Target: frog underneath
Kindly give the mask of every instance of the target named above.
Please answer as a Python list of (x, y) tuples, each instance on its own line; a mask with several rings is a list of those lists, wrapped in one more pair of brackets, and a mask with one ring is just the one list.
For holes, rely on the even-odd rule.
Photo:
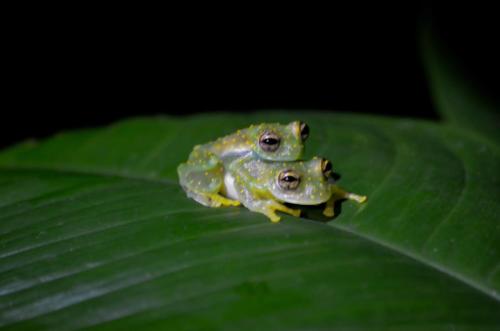
[(348, 199), (363, 203), (367, 197), (347, 192), (334, 185), (331, 178), (332, 166), (330, 161), (316, 157), (309, 161), (285, 162), (269, 162), (257, 159), (243, 158), (230, 164), (224, 176), (224, 183), (222, 189), (223, 194), (232, 199), (239, 201), (250, 210), (264, 214), (273, 222), (279, 222), (280, 218), (275, 211), (281, 211), (296, 216), (300, 216), (300, 210), (287, 207), (282, 203), (289, 203), (299, 205), (315, 205), (326, 203), (323, 214), (328, 217), (334, 217), (334, 204), (336, 200)]
[(243, 158), (249, 158), (273, 161), (295, 161), (302, 157), (305, 141), (309, 134), (309, 128), (304, 122), (296, 121), (285, 125), (274, 123), (265, 123), (251, 126), (206, 144), (195, 146), (189, 157), (187, 162), (180, 164), (177, 170), (181, 185), (189, 197), (206, 206), (212, 207), (240, 205), (239, 201), (230, 199), (220, 194), (223, 185), (225, 169), (236, 160)]

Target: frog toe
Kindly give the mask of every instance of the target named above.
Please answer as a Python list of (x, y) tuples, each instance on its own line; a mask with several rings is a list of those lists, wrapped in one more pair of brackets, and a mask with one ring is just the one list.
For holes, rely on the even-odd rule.
[(276, 214), (273, 212), (269, 212), (271, 213), (266, 213), (266, 216), (270, 219), (272, 223), (276, 223), (280, 222), (281, 218)]
[(299, 217), (301, 213), (301, 210), (299, 209), (293, 209), (279, 203), (273, 203), (271, 206), (272, 210), (275, 211), (275, 210), (283, 212), (291, 215), (297, 217)]
[(240, 202), (236, 200), (229, 199), (219, 194), (211, 194), (209, 196), (212, 201), (218, 204), (218, 206), (239, 206), (240, 204)]
[(359, 203), (363, 203), (367, 200), (367, 196), (358, 195), (353, 193), (349, 193), (347, 196), (348, 199), (353, 200), (354, 200)]
[(327, 217), (333, 217), (334, 215), (334, 211), (333, 207), (329, 206), (325, 208), (323, 212), (323, 215)]

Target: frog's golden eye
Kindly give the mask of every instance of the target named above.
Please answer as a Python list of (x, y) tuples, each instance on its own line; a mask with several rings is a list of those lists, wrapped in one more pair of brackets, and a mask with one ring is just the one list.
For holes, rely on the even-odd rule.
[(300, 177), (297, 173), (292, 170), (286, 170), (282, 172), (281, 172), (278, 177), (278, 183), (281, 188), (285, 190), (293, 190), (297, 188), (300, 182)]
[(332, 164), (329, 160), (323, 159), (322, 158), (321, 165), (321, 169), (323, 173), (326, 178), (330, 177), (330, 176), (332, 172)]
[(261, 136), (259, 140), (259, 144), (264, 151), (268, 152), (272, 152), (276, 151), (279, 147), (280, 143), (280, 137), (276, 134), (273, 132), (266, 132), (261, 135)]
[(302, 142), (303, 142), (308, 138), (310, 130), (308, 125), (307, 124), (303, 122), (299, 122), (300, 124), (300, 133)]

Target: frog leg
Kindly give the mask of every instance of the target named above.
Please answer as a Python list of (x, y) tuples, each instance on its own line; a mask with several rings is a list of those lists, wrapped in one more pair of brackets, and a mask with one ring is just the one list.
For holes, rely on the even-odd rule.
[(294, 210), (287, 207), (273, 200), (255, 200), (253, 201), (243, 201), (243, 205), (252, 211), (264, 214), (269, 218), (271, 222), (276, 223), (280, 221), (281, 217), (276, 214), (276, 211), (280, 211), (288, 213), (295, 216), (300, 216), (300, 210)]
[(324, 211), (323, 209), (323, 215), (327, 216), (328, 217), (333, 217), (334, 215), (334, 204), (336, 200), (335, 200), (333, 196), (327, 201)]
[(209, 194), (206, 196), (214, 202), (214, 203), (219, 204), (222, 206), (239, 206), (240, 204), (240, 202), (239, 201), (230, 199), (223, 196), (218, 193), (212, 193), (214, 194)]
[(187, 196), (191, 198), (201, 204), (208, 207), (215, 207), (236, 206), (240, 205), (240, 201), (229, 199), (223, 196), (218, 193), (202, 193), (193, 191), (184, 187), (183, 187), (186, 192)]
[(265, 215), (274, 223), (279, 222), (281, 218), (276, 213), (276, 211), (280, 211), (297, 217), (300, 216), (301, 212), (300, 210), (290, 208), (275, 200), (263, 197), (262, 191), (257, 190), (253, 190), (245, 185), (240, 181), (236, 180), (234, 185), (236, 190), (238, 193), (238, 197), (239, 199), (245, 207), (252, 211), (261, 213)]
[(265, 209), (265, 208), (261, 210), (255, 208), (253, 209), (248, 208), (253, 211), (259, 212), (265, 215), (269, 218), (272, 223), (277, 223), (282, 219), (276, 214), (275, 210), (271, 209)]
[(323, 214), (328, 217), (334, 217), (334, 205), (336, 201), (346, 199), (355, 201), (359, 203), (364, 203), (367, 199), (367, 197), (348, 192), (341, 189), (334, 185), (332, 185), (331, 189), (332, 193), (331, 197), (326, 203), (325, 210), (324, 208)]
[(177, 168), (181, 186), (188, 196), (201, 204), (209, 207), (236, 206), (240, 204), (239, 201), (228, 199), (220, 194), (222, 186), (224, 170), (223, 164), (216, 156), (209, 152), (205, 151), (202, 154), (199, 147), (191, 155), (187, 163), (183, 163)]
[(271, 209), (283, 212), (289, 214), (293, 216), (298, 217), (301, 215), (301, 210), (299, 209), (293, 209), (286, 206), (278, 202), (274, 201), (272, 201), (272, 205), (270, 207)]

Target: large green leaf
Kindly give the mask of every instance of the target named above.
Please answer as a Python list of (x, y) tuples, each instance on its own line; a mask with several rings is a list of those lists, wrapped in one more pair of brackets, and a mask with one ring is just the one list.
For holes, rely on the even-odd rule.
[[(8, 329), (67, 330), (91, 326), (97, 329), (205, 329), (292, 330), (304, 329), (485, 330), (500, 328), (500, 275), (499, 178), (500, 154), (498, 147), (457, 128), (427, 122), (351, 115), (304, 112), (300, 113), (259, 113), (248, 116), (216, 114), (186, 118), (140, 118), (123, 121), (109, 127), (61, 134), (41, 143), (27, 142), (0, 153), (0, 323)], [(187, 199), (177, 183), (175, 168), (187, 156), (193, 146), (259, 121), (288, 121), (298, 119), (306, 120), (313, 129), (307, 145), (307, 157), (322, 155), (330, 158), (341, 175), (340, 186), (370, 196), (365, 206), (345, 201), (337, 218), (328, 222), (317, 216), (321, 209), (309, 208), (307, 218), (284, 217), (280, 224), (271, 224), (264, 216), (239, 208), (209, 209)]]
[[(445, 123), (325, 113), (257, 113), (250, 116), (215, 114), (185, 118), (138, 118), (117, 123), (109, 127), (61, 134), (42, 142), (26, 142), (0, 153), (0, 328), (16, 330), (130, 329), (207, 330), (297, 330), (301, 329), (378, 330), (500, 330), (500, 228), (499, 224), (500, 158), (498, 111), (467, 84), (453, 63), (435, 40), (424, 34), (423, 45), (434, 96)], [(330, 221), (321, 217), (321, 208), (307, 208), (305, 218), (284, 217), (280, 224), (272, 224), (263, 216), (241, 208), (209, 209), (187, 199), (177, 183), (175, 167), (186, 158), (192, 147), (258, 121), (289, 121), (298, 119), (306, 120), (313, 130), (307, 145), (307, 157), (320, 154), (332, 160), (345, 188), (370, 196), (366, 205), (343, 202), (338, 217)]]

